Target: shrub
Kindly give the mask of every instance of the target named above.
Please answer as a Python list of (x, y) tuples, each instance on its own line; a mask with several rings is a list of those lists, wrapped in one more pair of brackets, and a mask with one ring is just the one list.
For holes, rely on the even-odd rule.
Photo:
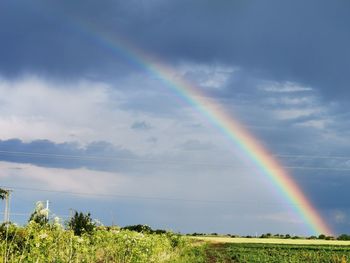
[(340, 234), (342, 235), (338, 236), (337, 240), (350, 240), (350, 235), (344, 234)]
[(31, 215), (29, 219), (29, 222), (33, 221), (38, 224), (40, 225), (44, 225), (48, 224), (49, 219), (48, 218), (49, 210), (45, 208), (44, 209), (44, 205), (42, 201), (38, 201), (36, 204), (35, 210), (34, 211)]
[(91, 217), (90, 213), (85, 214), (81, 212), (79, 214), (76, 210), (75, 213), (73, 217), (68, 221), (68, 228), (73, 231), (76, 236), (80, 236), (85, 233), (90, 234), (93, 232), (96, 226)]
[(147, 225), (143, 225), (140, 224), (136, 225), (132, 225), (123, 227), (122, 230), (128, 230), (137, 232), (142, 233), (153, 233), (153, 231), (151, 227)]

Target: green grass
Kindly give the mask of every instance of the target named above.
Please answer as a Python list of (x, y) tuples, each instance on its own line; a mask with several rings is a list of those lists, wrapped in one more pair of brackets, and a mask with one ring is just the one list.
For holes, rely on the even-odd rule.
[(241, 244), (227, 243), (225, 244), (211, 244), (207, 249), (207, 262), (243, 262), (262, 263), (267, 262), (271, 263), (275, 262), (282, 263), (323, 263), (343, 263), (350, 262), (350, 247), (346, 246), (314, 245), (297, 245), (275, 244), (252, 244), (246, 243)]
[(190, 237), (194, 239), (212, 243), (238, 243), (240, 244), (245, 243), (249, 243), (272, 244), (280, 244), (301, 245), (329, 245), (350, 246), (350, 241), (328, 240), (323, 240), (315, 239), (317, 240), (305, 239), (291, 239), (269, 238), (239, 238), (208, 236), (198, 236), (194, 237)]

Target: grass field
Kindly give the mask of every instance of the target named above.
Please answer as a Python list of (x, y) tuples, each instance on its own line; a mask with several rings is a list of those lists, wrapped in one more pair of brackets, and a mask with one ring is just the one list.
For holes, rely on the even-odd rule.
[(342, 263), (350, 262), (350, 241), (322, 240), (294, 239), (255, 238), (239, 238), (202, 236), (200, 237), (191, 237), (191, 239), (206, 245), (205, 254), (206, 252), (206, 262), (212, 263), (237, 262), (247, 262), (260, 263), (265, 262), (306, 263), (317, 263), (321, 262)]
[(269, 263), (273, 262), (278, 263), (343, 263), (350, 262), (350, 247), (346, 246), (316, 245), (301, 245), (279, 244), (273, 244), (233, 243), (218, 243), (208, 246), (206, 252), (206, 262), (213, 263), (235, 262), (264, 263)]
[(201, 236), (191, 237), (191, 238), (207, 242), (214, 243), (223, 243), (252, 244), (278, 244), (301, 245), (320, 245), (343, 246), (350, 246), (350, 241), (327, 240), (321, 240), (317, 239), (313, 240), (307, 239), (288, 239), (266, 238), (239, 238), (223, 237)]

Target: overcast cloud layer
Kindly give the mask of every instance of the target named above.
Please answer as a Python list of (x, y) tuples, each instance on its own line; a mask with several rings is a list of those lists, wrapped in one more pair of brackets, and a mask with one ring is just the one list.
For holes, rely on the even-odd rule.
[[(250, 131), (289, 172), (321, 214), (337, 233), (348, 232), (350, 211), (348, 190), (350, 165), (349, 119), (350, 31), (350, 5), (348, 1), (238, 1), (161, 1), (157, 0), (109, 1), (4, 1), (0, 2), (0, 153), (1, 185), (13, 187), (12, 211), (28, 214), (36, 200), (50, 199), (55, 214), (66, 216), (69, 208), (88, 211), (105, 223), (131, 224), (146, 223), (157, 228), (168, 228), (184, 232), (219, 232), (249, 234), (268, 232), (306, 235), (312, 233), (269, 181), (239, 149), (202, 114), (170, 89), (168, 84), (136, 62), (118, 42), (122, 40), (155, 57), (172, 68), (175, 77), (187, 79), (202, 90), (209, 100), (220, 105)], [(19, 223), (25, 222), (25, 216), (14, 216)], [(107, 38), (115, 39), (113, 45), (106, 43)]]

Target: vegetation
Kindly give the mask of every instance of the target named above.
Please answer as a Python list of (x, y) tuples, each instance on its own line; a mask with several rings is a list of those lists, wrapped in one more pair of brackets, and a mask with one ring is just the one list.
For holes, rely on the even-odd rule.
[(36, 203), (36, 205), (35, 210), (34, 210), (29, 219), (29, 222), (33, 221), (34, 222), (42, 226), (48, 224), (49, 218), (48, 220), (48, 215), (49, 211), (45, 208), (43, 202), (40, 201)]
[(315, 245), (313, 246), (319, 245), (342, 246), (350, 246), (350, 241), (342, 240), (330, 240), (320, 239), (298, 238), (292, 238), (288, 239), (282, 238), (262, 238), (248, 237), (250, 238), (244, 237), (236, 237), (236, 238), (220, 236), (216, 237), (212, 236), (198, 236), (196, 237), (192, 237), (192, 239), (199, 241), (211, 243), (231, 243), (242, 244), (246, 243), (265, 244), (277, 244), (300, 245)]
[[(66, 224), (66, 229), (57, 217), (48, 221), (48, 210), (44, 208), (43, 203), (38, 202), (34, 211), (30, 217), (28, 224), (24, 227), (9, 223), (0, 225), (0, 263), (7, 262), (98, 262), (118, 262), (127, 263), (136, 262), (140, 263), (157, 262), (205, 262), (205, 257), (204, 249), (205, 245), (195, 246), (186, 238), (174, 233), (158, 230), (153, 230), (149, 227), (141, 225), (127, 227), (124, 229), (117, 227), (108, 227), (100, 226), (92, 220), (89, 213), (76, 212)], [(142, 230), (137, 232), (132, 230)]]
[(340, 234), (342, 235), (338, 236), (337, 240), (350, 240), (350, 235), (344, 234)]
[(96, 225), (96, 224), (92, 219), (90, 213), (84, 214), (85, 213), (75, 211), (75, 213), (71, 219), (69, 220), (67, 224), (69, 229), (73, 231), (75, 235), (80, 236), (84, 234), (92, 234), (95, 229)]
[(292, 263), (305, 262), (337, 262), (341, 263), (350, 262), (350, 236), (345, 234), (340, 235), (337, 239), (323, 235), (312, 236), (307, 239), (294, 236), (266, 233), (257, 238), (243, 238), (232, 235), (222, 236), (216, 233), (208, 234), (194, 233), (191, 238), (163, 230), (154, 230), (146, 225), (137, 225), (122, 227), (105, 227), (100, 225), (92, 219), (90, 213), (75, 212), (73, 216), (63, 225), (58, 218), (48, 219), (48, 211), (44, 207), (43, 203), (38, 202), (26, 226), (19, 226), (9, 223), (0, 225), (0, 263), (9, 262), (106, 262), (138, 263), (155, 262), (175, 263), (238, 262), (288, 262)]
[(153, 230), (150, 226), (146, 225), (137, 224), (139, 225), (134, 225), (128, 226), (121, 228), (124, 230), (128, 230), (135, 231), (140, 233), (157, 234), (163, 234), (167, 232), (164, 230), (159, 229)]
[(4, 200), (5, 199), (7, 194), (8, 194), (8, 191), (4, 190), (5, 189), (0, 188), (0, 200)]
[(346, 246), (296, 245), (261, 244), (247, 244), (219, 244), (213, 245), (207, 249), (207, 258), (213, 262), (240, 262), (263, 263), (277, 262), (280, 263), (302, 263), (306, 262), (311, 263), (345, 263), (350, 261), (350, 248)]
[(74, 230), (65, 230), (62, 225), (56, 222), (42, 225), (31, 220), (25, 227), (19, 227), (12, 224), (0, 226), (0, 251), (3, 260), (1, 262), (121, 262), (125, 263), (130, 262), (204, 262), (200, 255), (204, 257), (204, 253), (201, 247), (194, 248), (185, 238), (178, 235), (170, 233), (162, 234), (148, 234), (127, 230), (122, 230), (116, 227), (111, 228), (99, 227), (90, 232), (84, 232), (79, 236), (74, 234)]

